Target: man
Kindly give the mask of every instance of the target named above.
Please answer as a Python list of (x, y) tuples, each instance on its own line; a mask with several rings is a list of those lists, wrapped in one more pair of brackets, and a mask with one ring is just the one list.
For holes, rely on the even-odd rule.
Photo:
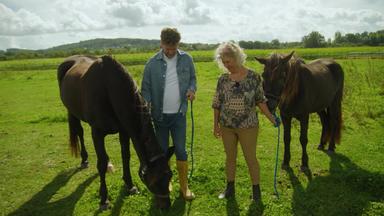
[(179, 175), (180, 191), (185, 200), (190, 200), (194, 199), (194, 194), (189, 190), (187, 176), (188, 172), (188, 168), (186, 146), (186, 114), (188, 106), (187, 100), (193, 101), (195, 97), (196, 83), (195, 69), (191, 56), (184, 52), (178, 49), (180, 38), (180, 34), (176, 28), (164, 28), (161, 32), (160, 51), (156, 54), (146, 63), (141, 88), (141, 93), (151, 108), (151, 113), (154, 123), (157, 139), (165, 153), (169, 146), (169, 135), (170, 133), (175, 150), (177, 170)]

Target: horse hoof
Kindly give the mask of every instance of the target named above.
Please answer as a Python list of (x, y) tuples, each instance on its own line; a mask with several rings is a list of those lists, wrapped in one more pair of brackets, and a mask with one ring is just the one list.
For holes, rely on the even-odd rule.
[(115, 169), (114, 171), (114, 165), (110, 162), (108, 162), (107, 168), (107, 172), (110, 173), (114, 173)]
[(88, 161), (84, 161), (86, 162), (82, 162), (80, 166), (80, 169), (85, 169), (89, 167)]
[(135, 195), (140, 193), (137, 187), (135, 186), (133, 186), (133, 187), (129, 189), (127, 187), (128, 195)]
[(100, 211), (104, 211), (109, 209), (110, 205), (109, 207), (109, 202), (108, 201), (103, 204), (100, 204), (99, 209)]
[(307, 166), (300, 166), (300, 170), (301, 172), (306, 173), (310, 171), (309, 167)]
[(328, 149), (327, 152), (327, 154), (331, 155), (335, 153), (335, 150), (333, 149)]
[(317, 149), (320, 150), (322, 150), (323, 152), (324, 148), (324, 145), (320, 145), (322, 144), (318, 145)]
[(289, 170), (290, 168), (289, 164), (282, 164), (281, 168), (284, 170)]

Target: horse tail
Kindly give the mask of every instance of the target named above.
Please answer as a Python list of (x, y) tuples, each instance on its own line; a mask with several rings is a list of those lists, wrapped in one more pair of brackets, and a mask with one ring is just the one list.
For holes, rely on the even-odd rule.
[(75, 61), (71, 60), (72, 61), (66, 61), (62, 63), (58, 66), (57, 74), (57, 78), (58, 80), (59, 86), (61, 86), (61, 82), (63, 78), (69, 69), (74, 65)]
[(69, 142), (71, 150), (72, 155), (73, 155), (76, 157), (78, 157), (79, 153), (79, 148), (80, 150), (79, 143), (79, 137), (81, 130), (82, 132), (82, 127), (80, 121), (81, 120), (77, 118), (73, 115), (69, 113), (68, 114), (69, 131), (70, 137)]
[(342, 67), (339, 65), (341, 64), (335, 63), (337, 64), (333, 64), (333, 69), (337, 75), (339, 87), (336, 93), (335, 99), (336, 115), (336, 119), (335, 138), (335, 142), (339, 144), (340, 142), (341, 136), (342, 122), (343, 124), (342, 117), (342, 101), (343, 97), (344, 81), (344, 73)]

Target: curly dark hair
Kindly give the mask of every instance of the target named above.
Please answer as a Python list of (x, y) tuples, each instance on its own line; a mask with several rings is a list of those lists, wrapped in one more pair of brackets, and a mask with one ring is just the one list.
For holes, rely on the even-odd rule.
[(161, 32), (161, 42), (168, 45), (174, 45), (180, 42), (181, 37), (180, 34), (176, 28), (172, 28), (166, 27), (167, 28), (163, 28)]

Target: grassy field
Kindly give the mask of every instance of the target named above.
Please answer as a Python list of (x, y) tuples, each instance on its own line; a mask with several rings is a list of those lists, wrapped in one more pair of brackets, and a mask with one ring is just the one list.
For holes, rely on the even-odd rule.
[[(322, 57), (329, 57), (342, 59), (352, 57), (363, 57), (384, 58), (384, 46), (380, 47), (350, 47), (328, 48), (308, 48), (304, 49), (302, 48), (294, 49), (296, 53), (303, 58), (312, 59)], [(20, 60), (0, 61), (0, 72), (5, 71), (43, 70), (56, 69), (58, 64), (60, 64), (63, 58), (52, 58), (50, 59), (32, 59)], [(141, 53), (123, 54), (113, 55), (117, 60), (127, 66), (138, 65), (143, 65), (155, 53), (151, 52), (149, 53)], [(212, 62), (214, 51), (193, 51), (189, 53), (194, 57), (194, 62)], [(277, 50), (266, 49), (264, 50), (246, 50), (246, 54), (248, 55), (248, 59), (253, 61), (253, 56), (266, 56)], [(283, 49), (278, 52), (287, 53), (292, 52), (292, 49)]]
[[(291, 164), (292, 168), (289, 172), (278, 169), (278, 183), (279, 199), (274, 195), (273, 182), (277, 136), (277, 129), (273, 128), (264, 116), (260, 115), (260, 131), (257, 153), (261, 168), (262, 203), (254, 203), (250, 201), (251, 186), (246, 164), (240, 150), (238, 157), (236, 184), (236, 199), (220, 200), (216, 197), (225, 186), (224, 167), (224, 152), (222, 142), (212, 136), (212, 120), (213, 114), (210, 106), (216, 82), (220, 72), (213, 62), (200, 61), (196, 62), (198, 85), (197, 99), (194, 103), (195, 134), (194, 151), (194, 171), (190, 186), (197, 197), (192, 203), (186, 202), (179, 198), (177, 175), (173, 177), (174, 189), (171, 194), (172, 206), (170, 210), (162, 212), (154, 208), (151, 194), (137, 177), (138, 159), (132, 147), (132, 173), (134, 181), (141, 191), (141, 195), (127, 196), (123, 187), (120, 148), (117, 135), (108, 136), (106, 140), (108, 153), (116, 168), (116, 173), (106, 175), (112, 209), (102, 212), (98, 211), (98, 188), (99, 184), (96, 166), (96, 158), (91, 139), (89, 126), (83, 124), (85, 131), (85, 138), (90, 156), (90, 167), (85, 170), (78, 170), (80, 159), (71, 157), (68, 145), (68, 129), (65, 109), (60, 101), (55, 68), (62, 59), (49, 59), (0, 62), (0, 199), (1, 215), (304, 215), (384, 215), (384, 99), (384, 61), (380, 59), (352, 59), (344, 58), (339, 60), (345, 72), (345, 88), (343, 106), (343, 114), (344, 124), (341, 144), (337, 147), (335, 155), (330, 156), (316, 149), (320, 134), (320, 124), (317, 115), (310, 115), (308, 154), (312, 174), (309, 178), (303, 173), (299, 172), (301, 149), (298, 138), (298, 122), (294, 121), (291, 147), (292, 157)], [(128, 64), (128, 55), (116, 56), (124, 62), (130, 74), (140, 83), (143, 65)], [(261, 65), (251, 60), (246, 64), (257, 72), (261, 72)], [(195, 60), (204, 55), (212, 57), (212, 52), (192, 53)], [(143, 62), (150, 54), (137, 54), (136, 58)], [(283, 145), (280, 144), (279, 167), (283, 153)], [(382, 52), (383, 48), (377, 48), (369, 52)], [(190, 145), (190, 132), (188, 132), (188, 149)], [(330, 51), (318, 50), (319, 55)], [(313, 52), (313, 50), (299, 50), (298, 52)], [(172, 168), (176, 174), (173, 156)], [(247, 51), (251, 56), (255, 51)]]

